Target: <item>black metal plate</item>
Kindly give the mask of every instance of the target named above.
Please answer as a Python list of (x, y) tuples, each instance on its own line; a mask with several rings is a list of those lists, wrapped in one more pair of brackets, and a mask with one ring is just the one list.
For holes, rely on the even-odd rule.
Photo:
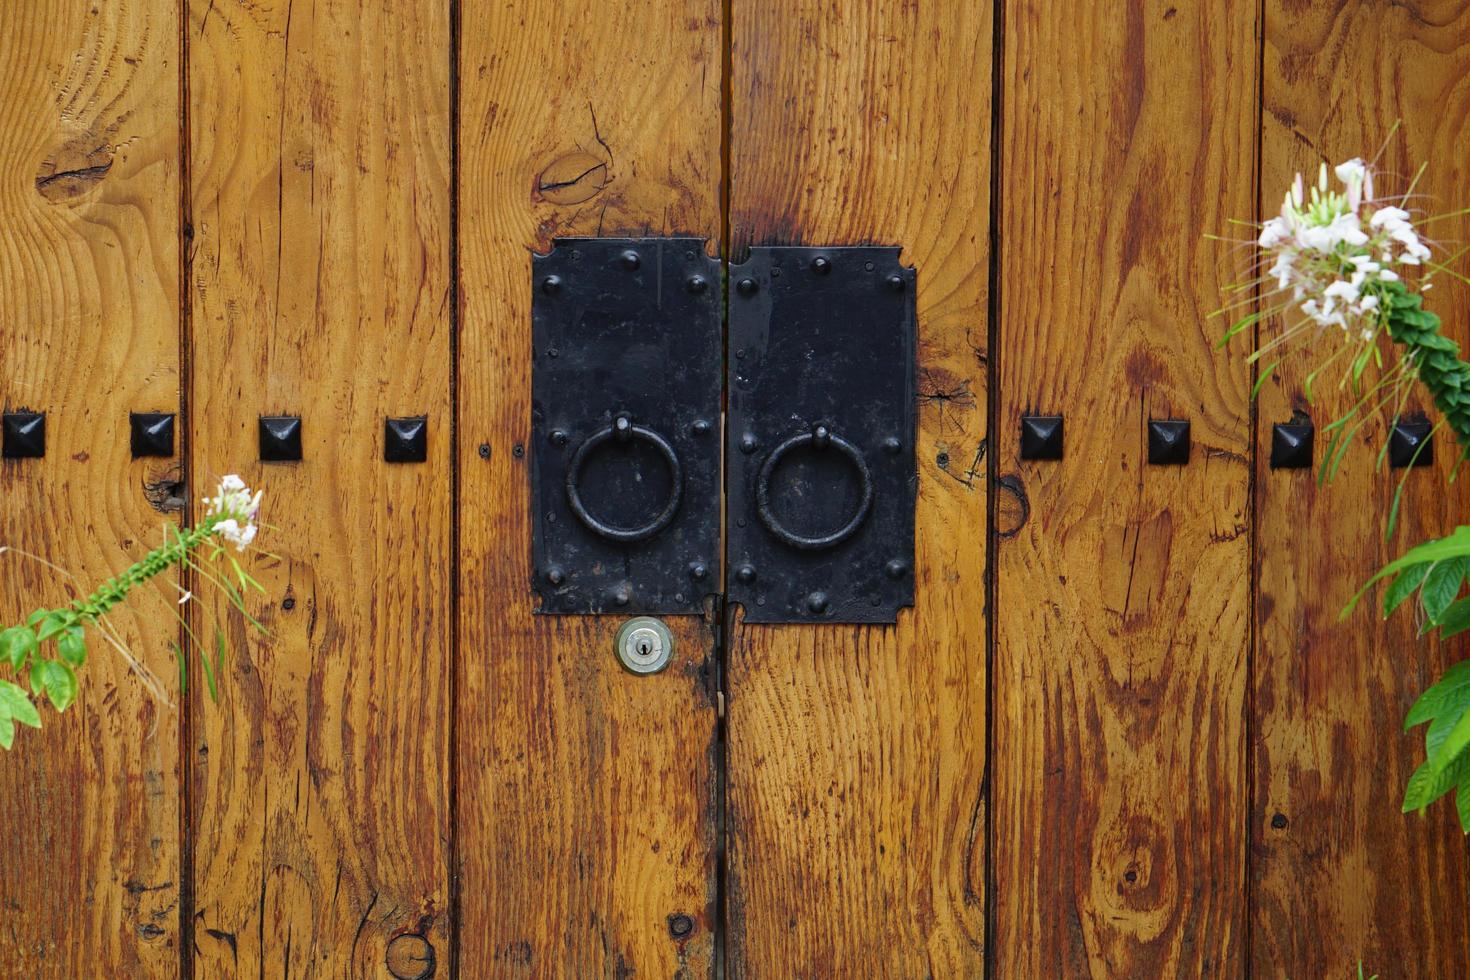
[(532, 258), (532, 424), (533, 588), (540, 596), (542, 614), (696, 614), (707, 594), (718, 592), (722, 304), (720, 261), (707, 257), (703, 240), (691, 238), (558, 239), (549, 254)]
[(916, 274), (900, 265), (898, 247), (754, 247), (746, 264), (731, 267), (728, 397), (728, 593), (752, 623), (820, 622), (893, 623), (899, 608), (913, 605), (914, 516), (916, 497), (915, 436)]

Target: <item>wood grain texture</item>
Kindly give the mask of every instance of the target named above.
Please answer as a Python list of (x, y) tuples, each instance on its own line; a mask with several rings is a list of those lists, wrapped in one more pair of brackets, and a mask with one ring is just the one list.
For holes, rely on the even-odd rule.
[[(434, 0), (374, 5), (337, 0), (198, 0), (189, 6), (192, 360), (195, 495), (223, 473), (238, 472), (266, 493), (262, 544), (281, 558), (258, 569), (267, 593), (250, 604), (272, 635), (264, 640), (228, 617), (230, 646), (218, 705), (198, 698), (190, 751), (195, 882), (193, 936), (197, 976), (414, 976), (449, 963), (451, 473), (450, 40), (448, 5)], [(303, 462), (258, 464), (257, 419), (264, 413), (303, 417)], [(384, 417), (428, 415), (430, 460), (424, 464), (384, 463)]]
[(841, 5), (805, 0), (781, 4), (736, 0), (732, 5), (731, 233), (737, 261), (749, 244), (896, 244), (918, 272), (919, 391), (916, 605), (893, 627), (747, 626), (735, 612), (728, 655), (728, 964), (732, 977), (979, 976), (984, 957), (986, 659), (984, 610), (987, 293), (991, 13), (984, 4), (916, 4), (897, 0)]
[[(1253, 10), (1228, 0), (1076, 6), (1009, 0), (1004, 19), (998, 435), (999, 508), (994, 696), (994, 973), (998, 976), (1233, 976), (1242, 970), (1244, 919), (1245, 700), (1250, 600), (1248, 584), (1249, 378), (1243, 359), (1214, 355), (1220, 264), (1229, 257), (1201, 235), (1252, 209), (1254, 194), (1256, 40)], [(1066, 457), (1057, 463), (1019, 460), (1019, 415), (1032, 411), (1066, 416)], [(1191, 421), (1193, 452), (1187, 467), (1146, 466), (1146, 423), (1174, 417)]]
[[(6, 3), (0, 17), (0, 404), (47, 414), (47, 457), (0, 462), (0, 544), (26, 550), (71, 572), (71, 581), (12, 553), (0, 557), (0, 622), (11, 625), (39, 606), (66, 603), (127, 566), (161, 542), (167, 517), (149, 505), (149, 486), (178, 479), (175, 460), (131, 460), (128, 412), (179, 410), (179, 15), (175, 3), (124, 0), (108, 4)], [(0, 932), (0, 960), (14, 976), (172, 976), (178, 973), (180, 876), (177, 675), (169, 645), (168, 586), (160, 582), (109, 618), (140, 661), (162, 679), (163, 701), (128, 670), (120, 655), (94, 639), (77, 703), (61, 716), (43, 704), (43, 732), (18, 728), (14, 750), (0, 761), (0, 829), (12, 859), (0, 882), (6, 925)]]
[[(535, 617), (531, 591), (530, 462), (530, 252), (548, 250), (553, 236), (694, 234), (717, 240), (720, 233), (721, 20), (718, 0), (658, 0), (614, 9), (582, 0), (465, 1), (462, 6), (460, 151), (461, 305), (459, 449), (461, 570), (458, 691), (458, 818), (462, 906), (462, 976), (709, 976), (713, 965), (716, 894), (715, 685), (712, 630), (696, 616), (671, 619), (677, 659), (664, 674), (639, 678), (623, 671), (612, 653), (618, 618)], [(682, 939), (671, 935), (670, 916), (689, 915), (694, 929)]]
[[(1353, 400), (1331, 380), (1318, 380), (1309, 406), (1303, 388), (1307, 361), (1294, 357), (1263, 387), (1259, 414), (1257, 486), (1259, 593), (1254, 681), (1257, 738), (1253, 753), (1254, 805), (1249, 824), (1253, 856), (1252, 961), (1258, 975), (1349, 976), (1360, 959), (1369, 972), (1430, 977), (1470, 976), (1470, 919), (1465, 898), (1470, 861), (1450, 803), (1435, 804), (1423, 818), (1399, 813), (1403, 786), (1423, 755), (1423, 729), (1401, 734), (1399, 724), (1420, 692), (1469, 648), (1455, 640), (1451, 651), (1415, 639), (1414, 613), (1404, 610), (1385, 623), (1376, 594), (1347, 622), (1337, 620), (1345, 601), (1377, 568), (1416, 543), (1465, 522), (1470, 500), (1463, 479), (1445, 490), (1455, 452), (1448, 432), (1436, 436), (1436, 466), (1411, 473), (1404, 492), (1404, 519), (1391, 541), (1383, 541), (1384, 521), (1402, 471), (1374, 468), (1388, 430), (1387, 412), (1367, 424), (1334, 482), (1319, 488), (1309, 473), (1267, 469), (1272, 424), (1306, 411), (1318, 427), (1317, 458), (1324, 456), (1323, 427), (1341, 415)], [(1432, 213), (1465, 206), (1470, 179), (1470, 45), (1470, 9), (1459, 3), (1386, 4), (1294, 3), (1270, 0), (1266, 5), (1261, 213), (1274, 213), (1294, 172), (1374, 153), (1400, 119), (1403, 127), (1388, 143), (1379, 165), (1393, 176), (1376, 182), (1380, 191), (1400, 190), (1422, 163), (1429, 164), (1414, 205)], [(1470, 290), (1442, 275), (1426, 299), (1461, 345), (1469, 341)], [(1470, 223), (1461, 218), (1427, 225), (1432, 237), (1453, 249), (1470, 236)], [(1280, 331), (1278, 320), (1262, 328), (1262, 341)], [(1409, 410), (1429, 405), (1415, 394)]]

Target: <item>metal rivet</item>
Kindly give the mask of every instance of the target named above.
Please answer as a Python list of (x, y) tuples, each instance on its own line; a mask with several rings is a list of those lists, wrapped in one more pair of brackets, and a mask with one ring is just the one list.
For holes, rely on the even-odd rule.
[(1064, 433), (1064, 421), (1062, 416), (1022, 416), (1021, 421), (1021, 431), (1020, 454), (1022, 459), (1031, 460), (1059, 460), (1063, 458)]
[(947, 468), (949, 464), (950, 460), (949, 454), (944, 451), (940, 451), (936, 456), (935, 460), (937, 465), (941, 468)]
[(748, 455), (754, 453), (758, 447), (759, 443), (757, 437), (752, 433), (746, 433), (741, 437), (739, 445), (741, 452)]
[(427, 461), (427, 416), (417, 417), (391, 418), (385, 419), (385, 432), (384, 455), (385, 461), (395, 463), (421, 463)]
[(620, 442), (627, 442), (632, 438), (633, 432), (633, 425), (631, 417), (626, 414), (620, 414), (615, 418), (613, 426), (615, 439)]
[(614, 604), (618, 606), (626, 606), (631, 600), (631, 595), (629, 589), (625, 586), (621, 586), (614, 590), (611, 598)]
[(708, 576), (708, 567), (703, 563), (697, 561), (690, 564), (689, 569), (689, 573), (691, 578), (696, 581), (704, 581)]
[(261, 416), (259, 420), (259, 458), (264, 461), (298, 461), (302, 459), (302, 427), (301, 418), (294, 416)]
[(559, 447), (567, 445), (569, 438), (568, 434), (562, 430), (558, 429), (552, 431), (549, 438), (552, 444)]
[(545, 578), (552, 586), (561, 586), (565, 581), (565, 573), (560, 567), (551, 567), (546, 571)]
[(174, 455), (175, 414), (170, 413), (130, 413), (130, 437), (131, 451), (134, 458), (151, 457), (170, 457)]
[(740, 294), (744, 296), (752, 296), (758, 291), (758, 283), (753, 278), (742, 278), (737, 284), (737, 289)]
[(742, 565), (737, 569), (736, 578), (740, 583), (748, 585), (754, 583), (757, 577), (756, 568), (752, 565), (747, 563)]
[(5, 458), (42, 458), (45, 452), (45, 417), (43, 413), (27, 412), (8, 412), (3, 414), (3, 445), (0, 445), (0, 454)]
[(554, 347), (547, 350), (547, 356), (551, 359), (555, 359), (559, 358), (559, 349)]
[(812, 592), (807, 599), (807, 606), (810, 612), (817, 614), (821, 614), (826, 612), (829, 606), (829, 600), (826, 594), (821, 592)]
[(513, 457), (518, 459), (523, 458), (525, 453), (524, 446), (518, 443), (513, 446), (512, 453)]
[(1395, 468), (1428, 466), (1433, 464), (1433, 445), (1431, 437), (1432, 427), (1428, 421), (1399, 421), (1394, 426), (1390, 435), (1389, 451), (1390, 465)]
[(637, 270), (641, 264), (641, 259), (639, 255), (636, 251), (630, 249), (622, 252), (620, 256), (621, 264), (628, 270)]
[(891, 436), (884, 439), (882, 443), (882, 447), (884, 451), (891, 455), (897, 455), (902, 447), (901, 441), (896, 437)]
[(702, 275), (693, 275), (688, 279), (686, 284), (687, 288), (691, 293), (700, 294), (706, 291), (708, 286), (708, 281)]
[(1276, 812), (1271, 819), (1271, 826), (1276, 829), (1285, 829), (1288, 825), (1288, 818), (1282, 812)]
[(876, 264), (870, 260), (864, 263), (865, 270), (870, 272), (874, 270)]
[(1190, 435), (1190, 423), (1186, 420), (1149, 420), (1148, 425), (1147, 441), (1148, 445), (1148, 462), (1153, 465), (1183, 465), (1189, 461), (1191, 440)]
[(813, 428), (812, 436), (813, 446), (818, 449), (823, 449), (829, 446), (831, 441), (831, 434), (829, 428), (824, 425), (819, 424)]
[(487, 443), (482, 443), (478, 448), (478, 454), (480, 458), (488, 460), (491, 455), (491, 446)]
[(700, 419), (691, 424), (691, 431), (696, 435), (702, 436), (709, 433), (711, 429), (711, 424), (706, 420)]
[(1313, 463), (1314, 426), (1310, 423), (1283, 423), (1273, 425), (1272, 444), (1269, 466), (1273, 469), (1310, 469)]
[(903, 578), (906, 574), (908, 570), (908, 566), (905, 561), (898, 559), (894, 559), (887, 562), (884, 568), (885, 574), (891, 579), (897, 580)]
[(694, 922), (690, 916), (682, 914), (678, 914), (669, 916), (668, 923), (670, 935), (677, 939), (682, 939), (691, 934), (694, 928)]
[(642, 675), (654, 674), (666, 668), (674, 656), (675, 642), (672, 633), (662, 621), (652, 617), (636, 617), (623, 624), (618, 631), (615, 641), (615, 653), (623, 667), (635, 674)]
[(811, 260), (810, 267), (813, 272), (819, 275), (825, 275), (831, 272), (832, 266), (830, 259), (825, 256), (817, 256)]
[(292, 611), (296, 606), (296, 598), (288, 596), (282, 602), (282, 609), (288, 612)]
[(894, 274), (887, 277), (886, 282), (892, 292), (903, 292), (906, 287), (905, 279), (900, 275)]
[(542, 288), (543, 292), (549, 295), (558, 293), (562, 287), (563, 281), (560, 276), (552, 275), (548, 275), (542, 281)]

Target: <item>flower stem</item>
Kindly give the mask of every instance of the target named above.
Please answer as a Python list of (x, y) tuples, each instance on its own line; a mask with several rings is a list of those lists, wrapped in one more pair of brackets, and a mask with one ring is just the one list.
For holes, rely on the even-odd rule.
[(73, 603), (71, 608), (79, 619), (95, 622), (126, 598), (132, 589), (186, 559), (193, 550), (214, 534), (218, 518), (211, 518), (199, 526), (179, 533), (173, 541), (151, 552), (141, 560), (104, 583), (87, 598)]

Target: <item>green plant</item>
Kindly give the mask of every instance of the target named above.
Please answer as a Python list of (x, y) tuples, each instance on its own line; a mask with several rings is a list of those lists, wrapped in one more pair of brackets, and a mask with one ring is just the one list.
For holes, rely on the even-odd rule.
[[(1227, 288), (1230, 298), (1220, 312), (1255, 303), (1260, 290), (1269, 302), (1235, 321), (1221, 343), (1261, 323), (1281, 317), (1284, 328), (1250, 355), (1252, 363), (1279, 354), (1261, 369), (1255, 392), (1289, 349), (1328, 350), (1304, 379), (1309, 402), (1317, 379), (1334, 364), (1341, 367), (1338, 385), (1353, 392), (1350, 409), (1323, 429), (1330, 435), (1318, 477), (1323, 483), (1334, 477), (1351, 442), (1369, 418), (1386, 409), (1396, 421), (1415, 382), (1424, 385), (1443, 417), (1435, 428), (1449, 428), (1462, 448), (1455, 469), (1470, 455), (1470, 365), (1460, 358), (1459, 344), (1441, 333), (1441, 319), (1422, 305), (1436, 272), (1465, 280), (1446, 265), (1465, 250), (1438, 262), (1420, 238), (1418, 227), (1448, 215), (1413, 220), (1407, 206), (1418, 177), (1394, 200), (1375, 198), (1373, 165), (1356, 158), (1335, 168), (1342, 189), (1330, 189), (1325, 164), (1308, 197), (1299, 174), (1278, 215), (1265, 222), (1255, 243), (1273, 265), (1268, 273)], [(1410, 777), (1403, 800), (1404, 811), (1420, 810), (1454, 790), (1461, 829), (1470, 834), (1470, 660), (1455, 665), (1419, 698), (1404, 721), (1406, 730), (1426, 724), (1426, 759)], [(1446, 537), (1419, 545), (1375, 574), (1342, 610), (1346, 618), (1369, 588), (1386, 581), (1382, 607), (1385, 618), (1413, 597), (1423, 614), (1421, 635), (1437, 631), (1443, 640), (1470, 629), (1470, 599), (1459, 596), (1470, 575), (1470, 526), (1462, 526)], [(1385, 536), (1395, 528), (1404, 483), (1400, 481), (1385, 519)], [(1377, 458), (1381, 468), (1387, 446)]]
[[(263, 591), (225, 546), (232, 543), (241, 552), (249, 550), (260, 526), (257, 522), (261, 493), (252, 493), (237, 476), (222, 479), (216, 496), (207, 500), (207, 514), (201, 524), (188, 530), (166, 525), (164, 544), (86, 596), (62, 607), (37, 609), (22, 623), (0, 631), (0, 660), (28, 683), (30, 694), (15, 681), (0, 679), (0, 748), (11, 749), (17, 723), (39, 729), (43, 722), (31, 695), (44, 695), (59, 713), (73, 704), (78, 692), (77, 670), (87, 661), (89, 630), (107, 640), (156, 690), (161, 689), (107, 621), (107, 615), (138, 587), (170, 568), (184, 567), (226, 594), (232, 606), (258, 630), (265, 629), (245, 611), (244, 592), (251, 589)], [(197, 650), (211, 695), (217, 696), (217, 678), (223, 657), (223, 632), (216, 626), (214, 660), (176, 608), (172, 614)], [(176, 641), (171, 644), (179, 667), (181, 687), (187, 684), (187, 657)], [(182, 589), (180, 607), (193, 599), (193, 594)], [(230, 574), (218, 573), (227, 558)], [(0, 553), (24, 554), (11, 548), (0, 548)]]

